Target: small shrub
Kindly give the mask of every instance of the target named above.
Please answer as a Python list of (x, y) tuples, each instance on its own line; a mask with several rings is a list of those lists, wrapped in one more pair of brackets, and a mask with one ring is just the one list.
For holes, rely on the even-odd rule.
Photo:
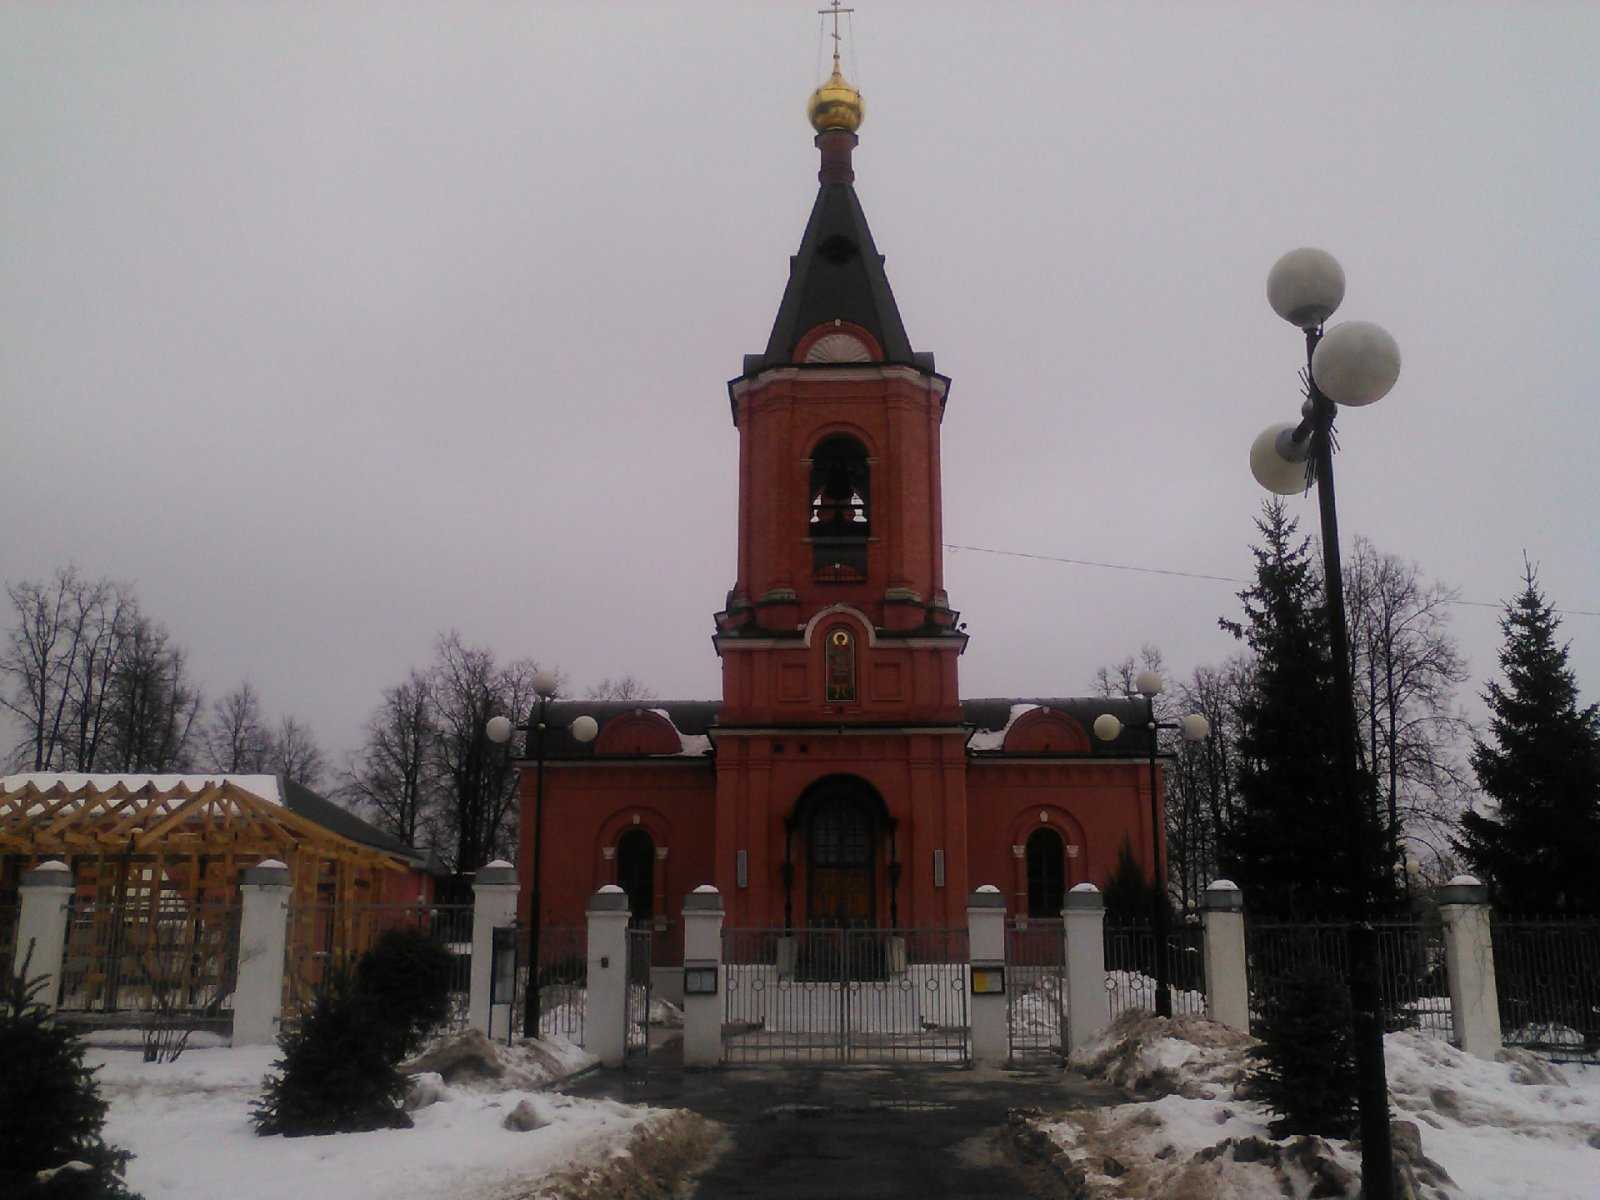
[(410, 1127), (411, 1121), (401, 1107), (407, 1085), (396, 1067), (398, 1055), (394, 1030), (378, 1013), (373, 1000), (342, 973), (335, 973), (320, 991), (298, 1027), (279, 1036), (283, 1054), (275, 1074), (265, 1078), (262, 1097), (255, 1103), (252, 1118), (257, 1133), (296, 1136)]
[(418, 1050), (428, 1034), (449, 1017), (453, 956), (440, 944), (418, 931), (397, 929), (385, 932), (357, 964), (357, 989), (368, 999), (394, 1039), (394, 1056), (402, 1059)]
[[(101, 1136), (107, 1105), (99, 1096), (92, 1069), (83, 1064), (84, 1048), (70, 1028), (51, 1022), (49, 1010), (38, 1000), (50, 977), (25, 978), (33, 954), (31, 944), (20, 972), (0, 970), (0, 1195), (16, 1200), (139, 1200), (122, 1182), (130, 1154), (107, 1145)], [(45, 1182), (38, 1173), (58, 1168), (71, 1161), (87, 1164), (89, 1169), (61, 1171)]]
[(1280, 1117), (1271, 1124), (1272, 1135), (1313, 1134), (1328, 1137), (1349, 1137), (1357, 1119), (1357, 1077), (1349, 996), (1345, 982), (1328, 968), (1314, 963), (1301, 963), (1284, 976), (1264, 1012), (1260, 1034), (1261, 1044), (1248, 1052), (1260, 1065), (1251, 1071), (1247, 1081), (1256, 1096)]

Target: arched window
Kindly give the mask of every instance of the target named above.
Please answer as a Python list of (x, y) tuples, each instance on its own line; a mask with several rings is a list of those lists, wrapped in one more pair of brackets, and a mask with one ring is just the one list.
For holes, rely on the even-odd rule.
[(825, 439), (813, 450), (809, 492), (808, 534), (813, 544), (815, 578), (842, 581), (857, 581), (866, 579), (868, 540), (870, 536), (870, 475), (865, 448), (851, 436), (835, 435)]
[(1026, 844), (1026, 859), (1028, 894), (1028, 916), (1040, 918), (1057, 918), (1061, 916), (1065, 894), (1065, 857), (1062, 839), (1054, 829), (1040, 826), (1029, 837)]
[(855, 646), (854, 637), (850, 630), (842, 626), (836, 626), (828, 631), (825, 641), (825, 697), (828, 702), (851, 702), (857, 699), (855, 668)]
[(653, 917), (653, 905), (655, 850), (653, 840), (647, 831), (635, 828), (626, 832), (619, 840), (616, 854), (618, 883), (628, 895), (632, 924), (641, 925), (649, 922)]

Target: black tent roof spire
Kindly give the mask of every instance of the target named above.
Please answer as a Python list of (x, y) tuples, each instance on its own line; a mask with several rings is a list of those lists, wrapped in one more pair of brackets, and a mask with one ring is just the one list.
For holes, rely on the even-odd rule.
[(819, 190), (797, 253), (791, 258), (789, 279), (764, 353), (746, 356), (743, 375), (792, 363), (800, 340), (818, 325), (843, 321), (867, 331), (882, 349), (884, 362), (909, 365), (932, 372), (932, 355), (913, 352), (879, 254), (855, 190), (852, 154), (858, 143), (857, 131), (865, 115), (861, 94), (842, 77), (836, 47), (832, 76), (810, 95), (808, 111), (820, 157)]

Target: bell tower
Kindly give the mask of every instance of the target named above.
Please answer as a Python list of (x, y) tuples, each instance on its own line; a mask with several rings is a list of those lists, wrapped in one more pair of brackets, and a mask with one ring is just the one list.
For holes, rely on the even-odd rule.
[(728, 384), (732, 417), (739, 434), (738, 569), (723, 612), (716, 613), (715, 645), (723, 663), (722, 725), (950, 724), (960, 722), (956, 662), (967, 641), (944, 590), (939, 432), (951, 381), (935, 370), (933, 354), (913, 351), (854, 185), (853, 157), (864, 112), (861, 94), (842, 77), (836, 50), (832, 76), (812, 93), (807, 107), (820, 157), (819, 188), (764, 351), (744, 357), (742, 373)]

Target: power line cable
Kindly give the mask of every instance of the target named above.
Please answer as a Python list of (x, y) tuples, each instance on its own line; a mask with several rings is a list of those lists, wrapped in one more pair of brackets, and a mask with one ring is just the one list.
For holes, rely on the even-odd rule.
[[(1009, 550), (973, 545), (945, 543), (944, 549), (956, 551), (965, 551), (1095, 568), (1233, 584), (1248, 585), (1251, 581), (1235, 577), (1165, 568), (1084, 559), (1066, 556)], [(1499, 603), (1460, 599), (1448, 599), (1445, 603), (1460, 606), (1502, 610), (1505, 606)], [(1600, 617), (1600, 610), (1552, 608), (1553, 612), (1565, 616)]]

